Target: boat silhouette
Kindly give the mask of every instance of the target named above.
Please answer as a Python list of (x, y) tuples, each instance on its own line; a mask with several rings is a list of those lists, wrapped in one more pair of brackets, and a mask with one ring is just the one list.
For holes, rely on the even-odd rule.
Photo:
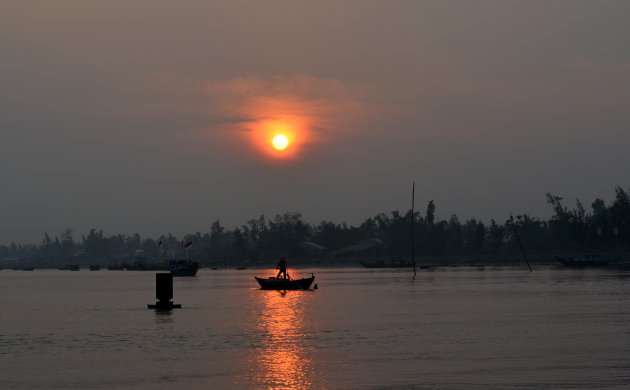
[(313, 276), (307, 278), (297, 279), (293, 279), (289, 277), (285, 278), (279, 278), (273, 277), (263, 278), (255, 277), (256, 281), (260, 284), (262, 290), (305, 290), (309, 289), (315, 278), (314, 274), (310, 274)]

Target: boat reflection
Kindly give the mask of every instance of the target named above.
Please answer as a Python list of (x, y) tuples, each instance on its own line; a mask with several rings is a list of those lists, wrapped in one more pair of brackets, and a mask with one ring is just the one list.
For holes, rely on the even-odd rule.
[(254, 372), (253, 376), (258, 388), (289, 389), (313, 389), (312, 362), (309, 357), (304, 338), (305, 333), (304, 308), (308, 301), (309, 293), (301, 291), (291, 291), (282, 293), (277, 291), (256, 291), (261, 301), (257, 324), (257, 335), (259, 336), (260, 344), (255, 353)]

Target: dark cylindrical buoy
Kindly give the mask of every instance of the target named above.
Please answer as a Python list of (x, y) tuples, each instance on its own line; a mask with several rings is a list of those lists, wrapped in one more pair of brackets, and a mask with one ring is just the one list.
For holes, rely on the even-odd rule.
[(152, 309), (163, 310), (169, 310), (175, 308), (181, 308), (181, 305), (177, 304), (173, 304), (171, 300), (173, 297), (173, 276), (171, 272), (167, 273), (156, 273), (156, 297), (157, 301), (155, 305), (149, 304), (148, 307)]
[(168, 273), (156, 273), (156, 299), (159, 301), (170, 301), (173, 297), (173, 276), (170, 272)]

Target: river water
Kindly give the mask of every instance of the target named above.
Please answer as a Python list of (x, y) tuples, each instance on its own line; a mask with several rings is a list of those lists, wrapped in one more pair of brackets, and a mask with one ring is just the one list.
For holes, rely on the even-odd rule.
[(153, 272), (111, 271), (0, 271), (0, 388), (57, 389), (123, 388), (128, 389), (411, 389), (530, 389), (553, 388), (590, 389), (603, 388), (618, 389), (630, 387), (630, 272), (599, 270), (536, 269), (532, 274), (520, 268), (448, 268), (420, 271), (414, 281), (407, 270), (371, 270), (358, 268), (292, 270), (294, 276), (316, 275), (317, 290), (281, 292), (258, 290), (254, 275), (270, 276), (270, 270), (201, 270), (196, 278), (175, 278), (173, 300), (184, 308), (167, 313), (156, 313), (145, 306), (154, 302), (155, 277)]

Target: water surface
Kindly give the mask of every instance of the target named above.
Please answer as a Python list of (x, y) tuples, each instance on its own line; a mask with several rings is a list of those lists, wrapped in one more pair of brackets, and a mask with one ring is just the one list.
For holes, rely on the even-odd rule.
[(271, 274), (271, 270), (201, 270), (197, 278), (175, 278), (174, 301), (184, 307), (165, 314), (146, 309), (146, 304), (154, 302), (155, 273), (123, 271), (0, 271), (0, 388), (72, 389), (111, 388), (360, 389), (453, 389), (626, 388), (630, 382), (630, 273), (602, 270), (537, 269), (532, 274), (519, 268), (447, 268), (420, 272), (414, 281), (407, 270), (371, 270), (360, 268), (292, 270), (295, 277), (315, 273), (319, 290), (280, 292), (258, 290), (253, 276)]

